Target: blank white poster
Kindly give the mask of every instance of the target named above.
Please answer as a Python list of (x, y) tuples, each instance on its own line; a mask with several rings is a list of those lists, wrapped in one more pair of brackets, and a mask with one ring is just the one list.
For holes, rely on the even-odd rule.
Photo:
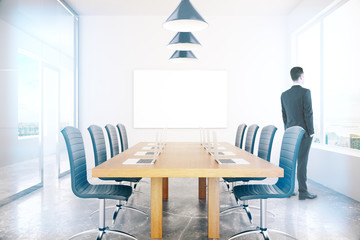
[(155, 70), (134, 70), (134, 128), (227, 128), (227, 71), (211, 71), (189, 70), (185, 71)]

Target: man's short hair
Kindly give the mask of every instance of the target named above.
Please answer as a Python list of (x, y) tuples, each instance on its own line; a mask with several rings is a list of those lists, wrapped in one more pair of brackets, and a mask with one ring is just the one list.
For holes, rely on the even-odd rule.
[(304, 73), (302, 68), (300, 67), (293, 67), (290, 72), (291, 77), (293, 81), (297, 81), (301, 75), (302, 74)]

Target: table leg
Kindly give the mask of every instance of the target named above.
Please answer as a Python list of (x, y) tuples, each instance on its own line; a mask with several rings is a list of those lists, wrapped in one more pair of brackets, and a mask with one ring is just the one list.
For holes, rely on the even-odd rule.
[(220, 225), (219, 218), (220, 199), (219, 192), (219, 178), (208, 178), (208, 238), (213, 239), (219, 239), (219, 229), (220, 231), (219, 223)]
[(206, 178), (199, 178), (198, 181), (198, 196), (199, 194), (198, 198), (201, 199), (206, 199)]
[(161, 239), (162, 237), (162, 228), (163, 224), (162, 222), (163, 218), (162, 214), (163, 208), (162, 204), (163, 182), (163, 178), (151, 178), (151, 238), (157, 239)]
[(168, 178), (163, 178), (163, 199), (168, 199)]

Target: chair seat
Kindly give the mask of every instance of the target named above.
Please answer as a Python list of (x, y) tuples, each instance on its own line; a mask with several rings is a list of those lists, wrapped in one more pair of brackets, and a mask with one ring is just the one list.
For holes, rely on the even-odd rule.
[(105, 180), (111, 180), (119, 182), (125, 181), (129, 182), (133, 182), (137, 183), (138, 182), (142, 179), (141, 177), (137, 178), (127, 178), (123, 177), (125, 178), (100, 178), (98, 179)]
[(227, 182), (239, 182), (237, 181), (248, 182), (253, 180), (256, 181), (254, 180), (258, 181), (266, 179), (267, 178), (255, 178), (257, 177), (251, 178), (230, 178), (224, 177), (223, 179)]
[(88, 184), (85, 184), (83, 188), (78, 187), (78, 189), (74, 192), (78, 197), (83, 198), (89, 198), (108, 199), (112, 199), (124, 201), (127, 201), (130, 196), (132, 193), (132, 187), (125, 185), (91, 185), (87, 183)]
[(256, 184), (252, 185), (239, 185), (234, 187), (233, 190), (234, 193), (237, 198), (243, 201), (247, 200), (256, 199), (280, 198), (284, 198), (288, 197), (292, 194), (293, 190), (289, 189), (289, 191), (285, 192), (279, 188), (279, 187), (274, 184), (272, 185), (260, 184)]

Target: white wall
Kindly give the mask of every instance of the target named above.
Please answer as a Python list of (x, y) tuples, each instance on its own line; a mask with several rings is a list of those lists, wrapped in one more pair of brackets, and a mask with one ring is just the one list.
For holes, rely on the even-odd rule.
[(324, 147), (314, 145), (312, 148), (309, 157), (308, 173), (308, 177), (315, 181), (324, 185), (356, 200), (360, 202), (360, 189), (358, 184), (360, 181), (359, 168), (360, 170), (360, 160), (359, 153), (355, 154), (347, 154), (343, 152), (339, 151), (333, 151), (336, 150), (328, 146)]
[[(194, 52), (200, 61), (195, 64), (177, 64), (167, 61), (172, 53), (165, 47), (174, 34), (162, 28), (162, 24), (166, 17), (150, 17), (86, 16), (80, 18), (80, 73), (79, 90), (80, 127), (85, 137), (88, 158), (92, 158), (92, 151), (89, 135), (86, 129), (90, 124), (96, 124), (103, 127), (108, 123), (116, 124), (122, 121), (127, 127), (130, 146), (140, 141), (154, 141), (156, 129), (133, 129), (133, 69), (181, 69), (226, 70), (228, 74), (228, 128), (218, 130), (219, 140), (223, 141), (234, 142), (237, 125), (244, 122), (249, 125), (255, 123), (262, 127), (269, 124), (276, 125), (280, 130), (277, 134), (278, 139), (282, 134), (280, 98), (287, 75), (286, 58), (287, 54), (286, 29), (286, 17), (206, 17), (210, 25), (206, 30), (195, 34), (203, 46), (201, 50)], [(168, 141), (199, 141), (199, 131), (191, 129), (168, 129)], [(274, 155), (280, 147), (280, 142), (274, 145)]]

